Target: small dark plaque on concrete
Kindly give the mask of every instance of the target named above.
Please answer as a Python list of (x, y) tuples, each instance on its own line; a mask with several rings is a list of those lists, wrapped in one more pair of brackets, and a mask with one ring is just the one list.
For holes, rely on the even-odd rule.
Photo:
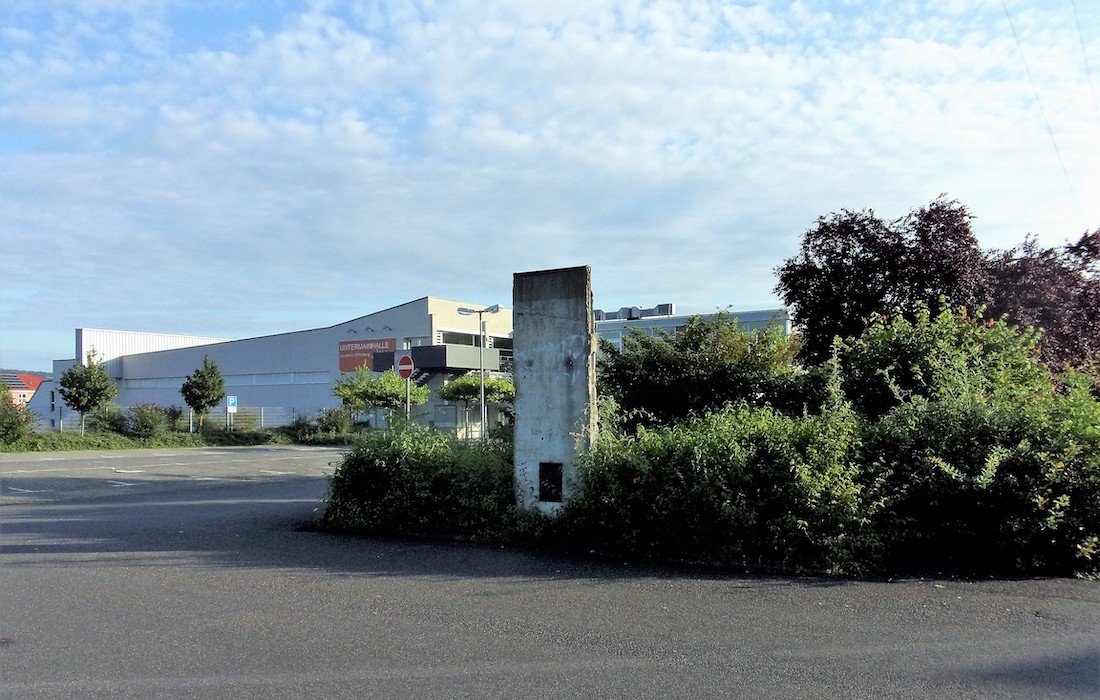
[(559, 462), (539, 462), (539, 500), (543, 502), (554, 502), (559, 503), (563, 501), (563, 464)]

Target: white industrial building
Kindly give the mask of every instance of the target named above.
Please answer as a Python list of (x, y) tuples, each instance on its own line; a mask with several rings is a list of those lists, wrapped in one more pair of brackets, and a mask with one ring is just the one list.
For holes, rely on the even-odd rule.
[[(342, 374), (365, 364), (375, 372), (392, 368), (396, 356), (411, 354), (417, 371), (412, 379), (432, 390), (432, 399), (426, 405), (413, 407), (413, 419), (440, 428), (452, 429), (463, 424), (462, 407), (437, 400), (436, 393), (448, 379), (482, 367), (490, 373), (511, 371), (513, 311), (505, 306), (482, 315), (487, 341), (483, 350), (479, 345), (478, 317), (468, 311), (486, 309), (481, 305), (429, 296), (328, 327), (239, 340), (83, 328), (76, 330), (75, 357), (53, 362), (53, 381), (43, 382), (27, 407), (39, 417), (39, 430), (79, 429), (79, 416), (62, 402), (56, 382), (65, 371), (94, 352), (120, 390), (115, 402), (123, 408), (139, 404), (185, 406), (180, 391), (184, 379), (202, 366), (204, 355), (216, 363), (224, 379), (227, 395), (236, 397), (237, 412), (247, 413), (250, 421), (262, 427), (285, 425), (299, 415), (315, 416), (320, 410), (341, 406), (331, 389)], [(617, 344), (628, 327), (635, 326), (652, 333), (657, 327), (673, 332), (691, 317), (676, 315), (672, 303), (652, 308), (627, 307), (615, 312), (594, 311), (597, 334)], [(778, 322), (789, 333), (789, 314), (783, 309), (732, 313), (746, 331)], [(225, 420), (225, 407), (211, 411), (210, 421)], [(489, 426), (497, 420), (496, 412), (490, 407)]]
[[(237, 340), (230, 340), (138, 332), (80, 329), (76, 331), (76, 358), (54, 361), (52, 382), (43, 383), (28, 408), (38, 416), (40, 430), (78, 429), (80, 419), (61, 400), (56, 382), (67, 369), (94, 351), (120, 390), (116, 402), (122, 407), (148, 403), (164, 406), (184, 406), (180, 389), (185, 378), (202, 366), (204, 355), (216, 363), (224, 379), (227, 394), (236, 397), (236, 408), (263, 426), (284, 425), (300, 414), (312, 416), (322, 409), (341, 406), (331, 390), (342, 372), (352, 372), (363, 363), (377, 372), (391, 368), (394, 354), (411, 353), (416, 365), (414, 380), (435, 390), (449, 377), (477, 369), (483, 363), (486, 370), (495, 373), (511, 356), (512, 310), (501, 306), (497, 312), (483, 314), (487, 342), (483, 353), (478, 348), (478, 317), (460, 313), (459, 309), (483, 309), (478, 305), (430, 297), (426, 297), (329, 327)], [(441, 426), (456, 426), (459, 421), (459, 407), (435, 401), (416, 408), (416, 420)], [(225, 409), (211, 412), (211, 420), (224, 419)], [(383, 354), (389, 364), (376, 367), (374, 359)]]

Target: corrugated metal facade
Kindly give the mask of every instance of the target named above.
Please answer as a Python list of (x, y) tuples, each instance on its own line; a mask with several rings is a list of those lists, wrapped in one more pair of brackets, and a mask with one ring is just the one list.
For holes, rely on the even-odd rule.
[(226, 342), (227, 339), (168, 334), (83, 328), (78, 328), (76, 332), (76, 352), (75, 359), (79, 362), (83, 362), (90, 352), (94, 352), (98, 361), (103, 363), (109, 375), (115, 378), (121, 378), (121, 358), (128, 355), (177, 349)]

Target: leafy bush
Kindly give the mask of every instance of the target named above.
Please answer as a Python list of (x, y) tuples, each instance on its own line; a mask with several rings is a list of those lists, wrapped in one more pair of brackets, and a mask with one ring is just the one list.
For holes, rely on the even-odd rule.
[(874, 316), (862, 335), (845, 343), (842, 350), (844, 391), (856, 410), (869, 418), (878, 418), (897, 406), (917, 398), (929, 399), (968, 396), (979, 402), (1026, 402), (1051, 391), (1051, 373), (1037, 361), (1038, 334), (1032, 331), (1020, 331), (1001, 321), (972, 318), (964, 311), (943, 310), (933, 317), (925, 306), (916, 309), (912, 320), (904, 316)]
[(328, 408), (319, 411), (316, 420), (316, 426), (317, 430), (330, 436), (343, 435), (351, 433), (354, 425), (354, 417), (351, 411), (343, 408)]
[(281, 433), (274, 430), (252, 431), (229, 431), (219, 430), (201, 432), (200, 442), (202, 445), (215, 446), (243, 446), (277, 444), (286, 444), (290, 441)]
[(179, 422), (184, 414), (183, 408), (177, 405), (173, 405), (168, 407), (164, 408), (164, 412), (169, 422), (169, 430), (179, 430)]
[(305, 442), (317, 431), (317, 427), (314, 421), (310, 416), (303, 414), (298, 414), (293, 417), (291, 422), (281, 428), (281, 431), (291, 439), (297, 442)]
[(1100, 404), (1090, 392), (1090, 377), (1072, 374), (1055, 380), (1039, 361), (1036, 334), (945, 310), (934, 318), (921, 310), (914, 320), (877, 318), (860, 338), (846, 344), (844, 385), (854, 404), (870, 418), (861, 457), (863, 482), (883, 506), (874, 516), (889, 569), (1067, 573), (1096, 566), (1088, 560), (1090, 545), (1100, 534)]
[(295, 442), (306, 444), (349, 444), (354, 441), (360, 426), (354, 422), (351, 412), (343, 408), (330, 408), (319, 411), (316, 416), (298, 415), (287, 425), (279, 429), (280, 433)]
[(861, 526), (861, 513), (866, 509), (856, 482), (856, 468), (850, 461), (856, 434), (856, 417), (845, 411), (796, 419), (782, 415), (769, 408), (754, 408), (741, 404), (668, 428), (638, 431), (637, 437), (601, 437), (594, 451), (582, 457), (582, 488), (580, 495), (568, 504), (562, 517), (574, 535), (596, 551), (649, 559), (792, 569), (857, 571), (872, 541)]
[(741, 331), (736, 320), (725, 312), (710, 318), (695, 317), (676, 335), (663, 332), (650, 336), (634, 328), (623, 337), (621, 350), (604, 341), (598, 367), (599, 392), (616, 400), (629, 425), (670, 425), (716, 409), (731, 401), (771, 407), (794, 414), (802, 413), (808, 401), (815, 410), (823, 398), (814, 381), (794, 360), (798, 347), (796, 340), (786, 336), (778, 324), (756, 331)]
[(113, 402), (106, 402), (93, 409), (88, 415), (90, 419), (89, 429), (96, 432), (112, 432), (124, 435), (127, 429), (125, 411), (117, 404)]
[(160, 406), (146, 403), (130, 406), (126, 411), (123, 423), (124, 433), (135, 438), (146, 439), (162, 435), (168, 431), (169, 421), (166, 411)]
[(82, 436), (78, 431), (63, 432), (36, 432), (12, 444), (0, 444), (0, 452), (29, 452), (91, 450), (119, 450), (156, 447), (173, 448), (215, 446), (244, 446), (251, 445), (284, 444), (288, 442), (286, 438), (273, 431), (238, 433), (212, 432), (206, 433), (168, 432), (151, 438), (139, 439), (108, 431), (91, 433)]
[(382, 534), (399, 534), (467, 536), (483, 539), (500, 539), (506, 537), (516, 517), (511, 454), (492, 443), (465, 443), (414, 424), (403, 424), (399, 429), (368, 434), (344, 459), (334, 474), (324, 523), (330, 527)]
[(944, 570), (969, 573), (1043, 572), (1065, 574), (1096, 567), (1091, 550), (1100, 535), (1100, 410), (1083, 385), (1076, 385), (1066, 396), (1051, 396), (1032, 405), (983, 403), (969, 396), (910, 401), (894, 410), (870, 429), (863, 460), (877, 476), (884, 508), (875, 517), (875, 528), (882, 536), (890, 570)]
[(38, 418), (24, 407), (11, 402), (6, 385), (0, 384), (0, 443), (7, 444), (13, 444), (23, 440), (33, 433)]

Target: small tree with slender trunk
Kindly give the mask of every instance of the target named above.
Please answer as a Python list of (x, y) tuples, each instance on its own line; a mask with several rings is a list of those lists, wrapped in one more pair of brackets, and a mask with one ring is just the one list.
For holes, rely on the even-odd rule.
[[(471, 405), (480, 403), (481, 385), (478, 372), (470, 372), (446, 383), (439, 391), (439, 396), (442, 400), (462, 403), (464, 408), (464, 435), (469, 438), (469, 412)], [(514, 401), (515, 393), (515, 386), (513, 382), (505, 378), (486, 376), (485, 381), (485, 399), (487, 404), (510, 404)], [(485, 426), (481, 426), (482, 434), (485, 434)]]
[(206, 355), (204, 355), (203, 365), (186, 378), (181, 387), (181, 394), (185, 402), (199, 417), (199, 430), (202, 430), (204, 416), (225, 397), (224, 380), (217, 365)]
[(102, 364), (96, 361), (95, 352), (93, 348), (88, 353), (85, 363), (72, 366), (62, 374), (59, 382), (61, 396), (65, 403), (81, 415), (81, 435), (85, 434), (86, 415), (117, 396), (118, 390)]
[[(373, 373), (363, 364), (353, 374), (343, 373), (333, 387), (333, 394), (342, 400), (346, 408), (353, 412), (365, 411), (374, 408), (385, 408), (392, 417), (395, 411), (404, 407), (406, 398), (406, 380), (401, 378), (392, 370), (379, 374)], [(411, 383), (409, 387), (409, 404), (419, 405), (426, 402), (430, 393), (427, 388)]]

